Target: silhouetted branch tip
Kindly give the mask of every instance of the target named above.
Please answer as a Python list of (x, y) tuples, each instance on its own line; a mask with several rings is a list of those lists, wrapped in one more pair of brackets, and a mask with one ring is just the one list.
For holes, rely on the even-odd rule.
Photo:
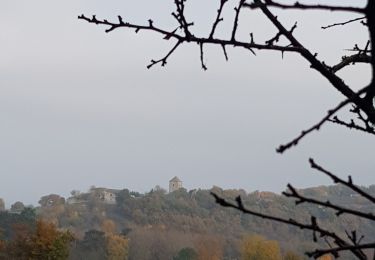
[(328, 171), (316, 163), (315, 162), (311, 157), (309, 161), (311, 168), (315, 169), (320, 172), (330, 177), (334, 183), (339, 183), (349, 188), (357, 193), (361, 196), (367, 199), (373, 203), (375, 203), (375, 197), (374, 197), (370, 194), (364, 191), (354, 184), (352, 180), (352, 177), (348, 176), (348, 181), (346, 181), (340, 178), (334, 174)]
[(284, 4), (270, 0), (266, 0), (262, 1), (258, 0), (254, 0), (254, 2), (249, 4), (247, 4), (243, 5), (252, 9), (261, 8), (262, 6), (275, 7), (283, 9), (290, 9), (311, 10), (319, 10), (336, 11), (340, 11), (351, 12), (360, 13), (364, 14), (367, 11), (363, 8), (354, 7), (340, 6), (332, 6), (328, 5), (312, 4), (313, 5), (306, 4), (302, 4), (298, 2), (296, 2), (293, 4)]
[(211, 192), (211, 194), (215, 199), (216, 203), (224, 207), (232, 207), (232, 204), (229, 203), (224, 199), (220, 197), (216, 194), (213, 192)]
[(366, 19), (366, 17), (359, 17), (357, 18), (351, 19), (344, 22), (341, 22), (332, 24), (325, 26), (321, 26), (322, 29), (326, 29), (338, 26), (343, 26), (354, 22), (359, 21), (363, 22), (364, 19)]

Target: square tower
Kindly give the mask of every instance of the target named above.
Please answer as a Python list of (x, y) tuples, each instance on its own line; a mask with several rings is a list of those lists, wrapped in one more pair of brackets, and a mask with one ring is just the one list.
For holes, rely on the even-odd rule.
[(172, 192), (177, 190), (181, 188), (182, 188), (182, 181), (176, 176), (170, 180), (169, 183), (169, 192)]

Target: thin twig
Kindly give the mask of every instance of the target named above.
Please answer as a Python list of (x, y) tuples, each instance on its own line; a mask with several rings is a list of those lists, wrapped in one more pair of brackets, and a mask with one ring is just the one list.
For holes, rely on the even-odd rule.
[(283, 4), (270, 0), (264, 0), (264, 3), (259, 0), (254, 0), (254, 3), (250, 4), (245, 4), (244, 6), (254, 9), (255, 8), (260, 8), (259, 4), (264, 4), (270, 7), (275, 7), (285, 9), (290, 9), (311, 10), (317, 10), (338, 11), (344, 11), (348, 12), (365, 13), (365, 9), (356, 7), (339, 6), (321, 5), (318, 4), (314, 5), (302, 4), (298, 2), (296, 2), (293, 4)]
[(149, 69), (156, 64), (161, 63), (161, 66), (165, 66), (167, 64), (167, 60), (170, 55), (175, 51), (182, 42), (182, 41), (179, 40), (172, 49), (168, 52), (166, 56), (160, 59), (155, 61), (156, 60), (151, 60), (151, 62), (147, 67), (147, 69)]
[(326, 29), (331, 28), (337, 26), (341, 26), (349, 24), (357, 21), (361, 21), (367, 18), (365, 17), (359, 17), (357, 18), (356, 18), (343, 22), (336, 23), (325, 26), (321, 26), (322, 29)]
[(232, 34), (231, 39), (234, 40), (235, 40), (235, 38), (238, 26), (239, 16), (241, 10), (243, 5), (245, 2), (245, 0), (240, 0), (238, 5), (239, 6), (234, 8), (235, 12), (235, 17), (233, 25)]
[[(319, 122), (308, 129), (307, 130), (303, 130), (300, 135), (295, 138), (291, 141), (283, 145), (281, 145), (275, 150), (279, 153), (282, 153), (294, 146), (296, 146), (299, 142), (302, 139), (307, 135), (314, 131), (319, 131), (320, 129), (330, 118), (332, 116), (345, 106), (353, 101), (350, 99), (346, 99), (340, 103), (334, 108), (328, 111), (326, 116), (322, 118)], [(356, 94), (358, 97), (362, 94), (366, 92), (367, 88), (367, 87), (361, 90)]]
[(340, 125), (344, 126), (350, 129), (354, 129), (360, 131), (375, 135), (375, 130), (372, 128), (366, 128), (358, 125), (353, 121), (355, 120), (351, 120), (349, 123), (344, 121), (340, 119), (336, 116), (332, 117), (334, 118), (327, 120), (330, 122)]
[(209, 36), (209, 39), (212, 39), (213, 38), (217, 25), (224, 19), (221, 16), (222, 11), (225, 4), (228, 0), (220, 0), (220, 6), (218, 10), (217, 11), (217, 16), (213, 25), (212, 28), (211, 32)]

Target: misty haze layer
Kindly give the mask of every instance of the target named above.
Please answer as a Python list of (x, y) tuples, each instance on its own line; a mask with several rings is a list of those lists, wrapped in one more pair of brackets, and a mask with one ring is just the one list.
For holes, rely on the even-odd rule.
[[(315, 123), (343, 98), (299, 56), (287, 53), (282, 60), (281, 53), (258, 51), (256, 56), (241, 49), (228, 49), (229, 62), (226, 62), (219, 46), (205, 46), (205, 60), (209, 70), (202, 72), (199, 60), (199, 48), (195, 45), (184, 45), (169, 59), (166, 67), (145, 69), (151, 59), (161, 58), (174, 44), (155, 34), (122, 30), (106, 34), (105, 29), (78, 20), (77, 16), (82, 13), (115, 20), (121, 14), (127, 22), (146, 23), (149, 18), (167, 29), (174, 29), (177, 25), (170, 14), (173, 9), (173, 1), (151, 2), (146, 10), (140, 1), (84, 1), (70, 0), (62, 1), (8, 1), (0, 11), (1, 42), (0, 46), (0, 116), (1, 120), (0, 151), (0, 195), (9, 203), (18, 200), (35, 204), (40, 196), (50, 193), (58, 193), (66, 196), (72, 189), (85, 190), (92, 185), (114, 188), (125, 188), (145, 192), (157, 185), (164, 187), (173, 176), (179, 176), (187, 189), (206, 188), (216, 185), (225, 188), (243, 188), (249, 191), (256, 190), (282, 191), (288, 182), (303, 187), (331, 183), (308, 168), (307, 158), (312, 157), (343, 177), (351, 173), (358, 184), (374, 184), (373, 138), (332, 125), (327, 125), (301, 142), (299, 146), (281, 156), (274, 151), (277, 146), (290, 140), (302, 130)], [(368, 36), (365, 28), (359, 25), (322, 31), (320, 26), (343, 20), (344, 15), (321, 12), (301, 13), (277, 10), (280, 20), (292, 26), (297, 19), (300, 24), (295, 34), (329, 64), (335, 64), (345, 53), (344, 49), (352, 48), (357, 41), (365, 42)], [(217, 1), (195, 1), (189, 1), (188, 16), (197, 24), (192, 30), (198, 35), (207, 35), (216, 15)], [(260, 42), (269, 39), (275, 30), (260, 13), (247, 11), (242, 13), (238, 38), (248, 39), (251, 31)], [(370, 69), (364, 64), (340, 72), (347, 83), (362, 88), (369, 80)], [(233, 8), (228, 6), (225, 13), (227, 18), (218, 28), (217, 37), (230, 37), (231, 23), (234, 15)], [(358, 155), (358, 148), (369, 151)]]

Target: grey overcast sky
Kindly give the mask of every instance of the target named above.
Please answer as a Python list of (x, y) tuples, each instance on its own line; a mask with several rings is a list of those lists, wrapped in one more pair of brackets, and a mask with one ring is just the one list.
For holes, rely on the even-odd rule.
[[(282, 191), (288, 182), (303, 187), (330, 184), (329, 180), (310, 170), (307, 161), (310, 156), (342, 176), (352, 173), (356, 182), (367, 185), (375, 183), (373, 152), (374, 139), (355, 132), (328, 125), (301, 142), (300, 146), (282, 155), (276, 154), (275, 148), (321, 118), (327, 110), (343, 99), (341, 95), (314, 71), (298, 55), (288, 54), (282, 59), (280, 53), (259, 51), (256, 56), (241, 49), (228, 49), (229, 63), (225, 61), (219, 46), (206, 47), (205, 58), (209, 71), (200, 70), (199, 51), (197, 45), (184, 45), (170, 58), (165, 68), (145, 69), (150, 59), (162, 57), (173, 44), (156, 34), (121, 30), (106, 34), (104, 29), (76, 19), (79, 14), (96, 14), (101, 18), (114, 19), (121, 14), (128, 22), (145, 23), (150, 17), (159, 25), (169, 29), (175, 28), (175, 22), (170, 14), (173, 9), (173, 0), (153, 1), (117, 0), (107, 1), (92, 0), (88, 1), (78, 0), (52, 1), (48, 0), (3, 0), (0, 10), (0, 195), (9, 205), (17, 200), (35, 204), (41, 196), (51, 193), (67, 196), (72, 189), (85, 191), (92, 185), (113, 188), (126, 188), (142, 192), (148, 191), (156, 185), (167, 187), (168, 180), (176, 175), (182, 179), (186, 188), (209, 188), (215, 185), (225, 188), (242, 188), (248, 191), (261, 190)], [(344, 49), (353, 47), (355, 43), (364, 44), (368, 37), (365, 28), (359, 24), (322, 31), (320, 26), (345, 20), (348, 14), (324, 12), (289, 12), (274, 10), (288, 27), (299, 21), (296, 36), (329, 64), (334, 64), (345, 54)], [(207, 35), (216, 13), (218, 1), (188, 0), (187, 15), (196, 25), (193, 30), (198, 35)], [(275, 30), (260, 13), (244, 10), (240, 19), (239, 38), (248, 39), (249, 32), (254, 32), (255, 39), (260, 42), (271, 38)], [(369, 66), (360, 65), (341, 72), (346, 82), (358, 89), (370, 80)], [(230, 1), (225, 11), (225, 20), (219, 27), (217, 36), (229, 38), (235, 1)], [(325, 1), (331, 3), (350, 4), (354, 1)]]

